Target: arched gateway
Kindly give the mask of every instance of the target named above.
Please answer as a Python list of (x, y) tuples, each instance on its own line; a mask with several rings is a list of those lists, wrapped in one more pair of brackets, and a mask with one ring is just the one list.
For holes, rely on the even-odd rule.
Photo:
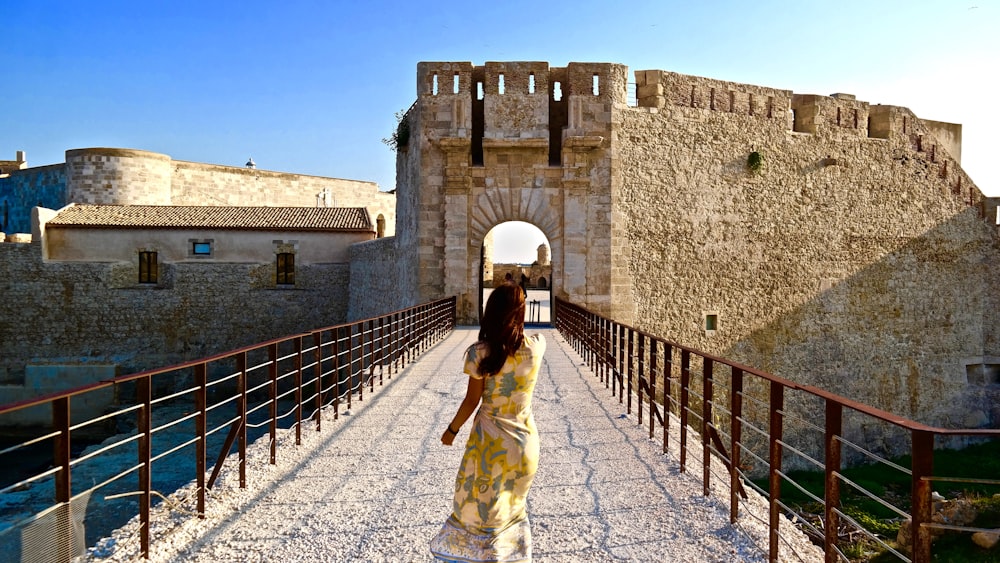
[(509, 221), (523, 221), (539, 227), (551, 244), (553, 294), (627, 321), (633, 316), (628, 285), (615, 280), (627, 280), (628, 250), (625, 244), (616, 244), (613, 201), (614, 183), (619, 182), (618, 161), (612, 149), (612, 107), (626, 104), (626, 67), (618, 64), (572, 63), (564, 68), (551, 68), (545, 62), (490, 62), (478, 67), (468, 62), (427, 62), (418, 64), (418, 98), (401, 121), (396, 137), (399, 151), (397, 196), (404, 221), (416, 223), (398, 230), (400, 258), (410, 263), (417, 279), (411, 278), (419, 301), (447, 295), (459, 296), (459, 323), (478, 323), (477, 309), (483, 239), (495, 225)]

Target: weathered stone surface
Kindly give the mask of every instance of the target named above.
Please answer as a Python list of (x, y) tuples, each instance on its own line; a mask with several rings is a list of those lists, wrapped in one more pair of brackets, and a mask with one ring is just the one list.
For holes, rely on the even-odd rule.
[(972, 541), (978, 546), (984, 549), (993, 549), (1000, 541), (1000, 530), (990, 532), (977, 532), (972, 535)]

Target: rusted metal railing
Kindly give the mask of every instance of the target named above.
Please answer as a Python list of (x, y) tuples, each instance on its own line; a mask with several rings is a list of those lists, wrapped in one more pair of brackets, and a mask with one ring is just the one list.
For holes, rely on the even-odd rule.
[[(0, 451), (0, 464), (15, 466), (33, 448), (50, 443), (51, 461), (44, 470), (0, 483), (0, 495), (33, 495), (23, 506), (33, 508), (10, 519), (10, 507), (0, 522), (0, 550), (22, 561), (70, 561), (91, 541), (74, 535), (73, 520), (140, 517), (140, 553), (148, 558), (150, 545), (150, 508), (153, 494), (160, 495), (153, 483), (180, 465), (188, 468), (182, 484), (195, 482), (195, 513), (204, 519), (206, 496), (236, 443), (240, 488), (247, 484), (247, 443), (255, 436), (269, 435), (271, 464), (276, 463), (277, 428), (294, 428), (296, 445), (301, 443), (302, 429), (307, 422), (320, 432), (323, 420), (335, 420), (369, 392), (413, 361), (454, 329), (456, 316), (453, 296), (373, 318), (293, 335), (164, 368), (127, 375), (62, 392), (0, 406), (0, 425), (20, 411), (48, 409), (51, 413), (49, 428), (35, 429), (28, 438)], [(113, 390), (118, 400), (108, 414), (83, 420), (73, 417), (72, 404), (86, 402), (95, 392)], [(98, 513), (86, 505), (101, 490), (105, 502), (121, 497), (137, 498), (137, 504), (124, 507), (132, 512), (120, 516), (121, 506)], [(74, 435), (114, 436), (83, 454), (74, 444)], [(222, 443), (211, 476), (207, 476), (207, 457), (228, 426), (228, 434)], [(123, 426), (131, 427), (127, 432), (113, 431)]]
[[(604, 317), (561, 299), (555, 299), (555, 325), (630, 414), (634, 395), (639, 425), (644, 424), (643, 403), (648, 407), (649, 438), (654, 438), (656, 423), (661, 427), (663, 452), (668, 452), (669, 436), (679, 436), (679, 463), (681, 471), (687, 470), (689, 450), (700, 454), (705, 495), (709, 495), (712, 486), (728, 487), (731, 523), (737, 523), (745, 485), (753, 487), (768, 500), (769, 561), (777, 561), (781, 542), (780, 515), (792, 510), (782, 499), (782, 486), (791, 485), (824, 507), (820, 524), (800, 521), (814, 541), (822, 544), (827, 563), (849, 560), (838, 545), (839, 527), (850, 526), (902, 561), (931, 562), (931, 531), (991, 532), (967, 526), (956, 526), (932, 521), (931, 483), (973, 483), (983, 485), (1000, 485), (1000, 476), (935, 475), (935, 447), (951, 439), (1000, 439), (1000, 429), (946, 429), (930, 427), (808, 385), (804, 385), (660, 338)], [(910, 545), (895, 546), (864, 528), (841, 508), (842, 486), (867, 497), (912, 523)], [(844, 449), (854, 458), (880, 464), (909, 477), (909, 508), (896, 506), (843, 475)], [(847, 418), (855, 425), (877, 425), (909, 445), (910, 467), (902, 467), (849, 438)], [(819, 498), (789, 476), (788, 469), (793, 466), (820, 471), (824, 473), (824, 498)], [(766, 491), (752, 483), (749, 466), (754, 465), (755, 477), (767, 477)], [(713, 472), (713, 459), (725, 469), (727, 476)]]

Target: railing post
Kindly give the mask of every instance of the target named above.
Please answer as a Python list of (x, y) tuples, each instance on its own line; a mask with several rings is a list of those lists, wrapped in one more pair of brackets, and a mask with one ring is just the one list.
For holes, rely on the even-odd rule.
[(824, 551), (826, 563), (838, 563), (839, 555), (836, 549), (839, 524), (837, 510), (840, 506), (840, 481), (837, 475), (841, 467), (841, 443), (839, 439), (842, 432), (842, 405), (828, 398), (825, 407), (825, 493), (824, 497), (825, 507)]
[[(360, 363), (360, 368), (358, 371), (358, 381), (359, 401), (363, 401), (364, 381), (364, 322), (350, 324), (349, 354), (350, 370), (352, 379), (351, 386), (353, 390), (354, 365), (356, 361)], [(361, 349), (359, 358), (355, 358), (355, 327), (357, 327), (358, 332), (357, 337), (358, 345)]]
[(742, 432), (743, 378), (743, 371), (739, 368), (732, 368), (731, 377), (731, 407), (730, 434), (731, 443), (730, 448), (731, 455), (730, 474), (730, 522), (735, 524), (738, 517), (739, 505), (738, 492), (740, 488), (740, 476), (739, 472), (741, 462)]
[(662, 449), (663, 453), (667, 453), (668, 449), (670, 421), (669, 417), (672, 405), (672, 377), (673, 355), (673, 346), (665, 343), (664, 348), (663, 407), (663, 421), (662, 428), (663, 432), (662, 443)]
[[(383, 377), (385, 374), (385, 367), (386, 357), (385, 344), (386, 340), (385, 331), (385, 324), (386, 317), (384, 316), (379, 317), (379, 356), (380, 378), (380, 385), (383, 385)], [(391, 374), (389, 374), (389, 378), (391, 381)]]
[(268, 372), (269, 376), (269, 414), (270, 418), (269, 422), (270, 456), (269, 460), (271, 465), (276, 464), (276, 447), (277, 425), (277, 407), (278, 347), (278, 343), (273, 343), (268, 346), (269, 366)]
[(679, 411), (680, 419), (680, 472), (684, 472), (686, 468), (687, 444), (688, 412), (690, 372), (690, 351), (685, 349), (681, 351), (681, 366), (680, 399)]
[(334, 398), (333, 402), (334, 408), (334, 420), (339, 420), (339, 411), (340, 399), (342, 395), (341, 386), (341, 378), (340, 373), (341, 369), (340, 362), (340, 343), (341, 327), (333, 328), (333, 338), (332, 345), (334, 384)]
[(643, 424), (643, 387), (645, 383), (648, 390), (648, 382), (646, 381), (645, 366), (645, 334), (639, 332), (637, 348), (637, 371), (636, 378), (637, 384), (636, 388), (637, 400), (637, 417), (639, 426)]
[(617, 323), (615, 323), (618, 327), (618, 370), (616, 376), (618, 387), (618, 396), (619, 404), (624, 403), (624, 390), (625, 384), (624, 379), (626, 372), (626, 362), (627, 346), (626, 348), (627, 335), (624, 326)]
[(710, 440), (713, 423), (712, 419), (713, 413), (712, 407), (713, 393), (713, 372), (714, 360), (703, 357), (703, 375), (702, 379), (703, 387), (702, 412), (702, 430), (701, 434), (703, 455), (702, 463), (703, 467), (703, 495), (707, 497), (710, 493), (710, 477), (711, 459)]
[(314, 352), (315, 362), (314, 368), (315, 380), (315, 397), (316, 407), (314, 416), (315, 418), (317, 432), (321, 431), (322, 390), (322, 333), (319, 331), (313, 333)]
[(911, 436), (912, 469), (911, 482), (911, 528), (913, 563), (929, 563), (931, 559), (931, 530), (922, 525), (931, 522), (932, 509), (931, 496), (931, 482), (925, 479), (933, 474), (933, 458), (934, 434), (921, 430), (913, 430)]
[(631, 414), (633, 387), (634, 367), (635, 362), (634, 353), (634, 329), (630, 328), (627, 331), (627, 349), (626, 366), (623, 372), (627, 380), (627, 385), (626, 414)]
[(197, 439), (196, 446), (196, 473), (197, 495), (197, 511), (199, 518), (205, 519), (206, 486), (205, 481), (207, 450), (207, 367), (205, 363), (199, 363), (194, 367), (195, 393), (195, 407), (197, 412), (195, 423)]
[(657, 379), (657, 370), (658, 362), (657, 358), (659, 345), (657, 339), (650, 337), (649, 365), (649, 384), (648, 389), (649, 393), (649, 439), (653, 439), (655, 427), (654, 417), (655, 413), (655, 402), (656, 398), (655, 394)]
[[(368, 323), (370, 332), (369, 337), (369, 342), (370, 354), (368, 355), (369, 359), (369, 365), (368, 367), (370, 383), (370, 391), (374, 393), (374, 384), (375, 348), (375, 319), (373, 318)], [(379, 384), (382, 384), (381, 377)]]
[(777, 382), (771, 382), (770, 387), (769, 455), (769, 561), (773, 563), (778, 561), (779, 526), (781, 481), (782, 449), (781, 441), (782, 437), (783, 417), (781, 413), (783, 409), (784, 386)]
[(151, 440), (151, 432), (152, 420), (151, 405), (152, 397), (150, 377), (142, 377), (136, 380), (136, 401), (141, 407), (137, 412), (137, 432), (139, 439), (137, 444), (139, 468), (138, 475), (140, 530), (140, 550), (144, 557), (148, 558), (150, 546), (150, 521), (151, 489), (151, 459), (152, 455)]
[(237, 354), (238, 373), (238, 390), (237, 407), (240, 423), (238, 434), (239, 464), (239, 469), (240, 489), (246, 488), (247, 436), (247, 355), (245, 351)]
[(295, 408), (296, 422), (295, 426), (296, 430), (296, 434), (295, 441), (296, 445), (301, 445), (302, 406), (302, 393), (303, 379), (302, 368), (303, 336), (295, 337), (295, 395), (294, 393), (296, 407)]
[[(51, 401), (52, 412), (53, 430), (59, 433), (54, 439), (53, 456), (53, 465), (60, 468), (54, 477), (55, 485), (55, 502), (62, 507), (57, 509), (57, 527), (54, 532), (57, 540), (56, 555), (58, 561), (71, 561), (73, 553), (73, 543), (71, 501), (71, 437), (70, 428), (71, 424), (70, 399), (67, 395)], [(145, 538), (143, 555), (149, 556), (148, 533)], [(141, 482), (141, 467), (140, 469), (140, 486)]]

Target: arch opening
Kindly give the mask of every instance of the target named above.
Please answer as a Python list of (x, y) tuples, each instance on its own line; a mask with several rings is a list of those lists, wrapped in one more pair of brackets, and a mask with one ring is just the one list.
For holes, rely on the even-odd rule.
[(482, 240), (479, 301), (479, 312), (480, 318), (490, 293), (498, 285), (506, 282), (518, 285), (525, 291), (527, 304), (525, 314), (525, 324), (540, 326), (550, 325), (552, 321), (552, 279), (551, 245), (544, 233), (532, 224), (520, 221), (507, 221), (492, 228)]

